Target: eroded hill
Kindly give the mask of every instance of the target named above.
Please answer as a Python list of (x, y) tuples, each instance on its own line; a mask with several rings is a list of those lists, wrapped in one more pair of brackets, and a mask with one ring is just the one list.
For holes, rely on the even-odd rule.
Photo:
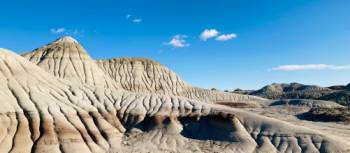
[(222, 102), (236, 102), (245, 103), (249, 101), (251, 105), (255, 105), (259, 107), (259, 102), (265, 100), (262, 98), (232, 93), (228, 93), (217, 91), (211, 91), (206, 89), (196, 88), (191, 86), (180, 78), (178, 75), (159, 63), (148, 59), (126, 58), (94, 61), (88, 54), (84, 48), (74, 39), (70, 37), (63, 37), (49, 44), (23, 55), (26, 58), (56, 77), (63, 78), (74, 82), (78, 82), (93, 85), (100, 85), (110, 87), (112, 86), (117, 88), (135, 92), (148, 93), (165, 94), (185, 97), (213, 103)]
[[(264, 152), (268, 153), (279, 152), (303, 152), (307, 153), (320, 152), (350, 152), (350, 143), (338, 137), (300, 126), (296, 126), (280, 120), (260, 116), (238, 108), (232, 108), (206, 101), (168, 94), (148, 92), (137, 92), (124, 89), (121, 85), (97, 66), (93, 60), (73, 47), (63, 48), (63, 53), (60, 49), (43, 51), (38, 57), (35, 53), (26, 54), (25, 57), (30, 58), (32, 62), (8, 50), (0, 49), (0, 101), (2, 105), (0, 109), (0, 152), (24, 153), (28, 152), (45, 153), (65, 152), (69, 153), (94, 152), (214, 152), (228, 152), (245, 153)], [(59, 47), (74, 45), (76, 41), (66, 37), (53, 43)], [(248, 99), (247, 103), (257, 103)]]

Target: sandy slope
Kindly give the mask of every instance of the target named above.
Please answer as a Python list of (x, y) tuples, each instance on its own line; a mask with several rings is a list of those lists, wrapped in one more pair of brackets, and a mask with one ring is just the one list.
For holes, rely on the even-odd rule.
[(300, 114), (307, 112), (310, 108), (295, 106), (277, 106), (277, 107), (255, 108), (246, 108), (244, 109), (257, 114), (260, 114), (264, 116), (275, 118), (281, 120), (286, 121), (293, 124), (303, 126), (320, 131), (325, 134), (330, 135), (334, 135), (339, 137), (349, 142), (350, 142), (350, 125), (346, 123), (342, 122), (321, 122), (309, 121), (302, 119), (298, 118), (297, 115)]

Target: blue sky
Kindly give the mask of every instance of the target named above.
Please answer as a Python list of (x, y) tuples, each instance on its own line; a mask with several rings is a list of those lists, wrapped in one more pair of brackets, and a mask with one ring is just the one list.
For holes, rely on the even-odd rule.
[(316, 84), (324, 86), (339, 84), (346, 84), (350, 82), (350, 1), (344, 0), (214, 0), (189, 1), (185, 0), (154, 0), (150, 1), (132, 0), (125, 1), (111, 0), (62, 0), (58, 1), (40, 0), (13, 0), (0, 2), (0, 47), (10, 49), (20, 53), (32, 50), (48, 43), (63, 35), (70, 35), (76, 38), (89, 52), (95, 59), (117, 57), (144, 57), (151, 58), (160, 62), (176, 72), (185, 80), (193, 85), (208, 88), (233, 89), (237, 88), (250, 89), (255, 89), (274, 82), (298, 82), (308, 84)]

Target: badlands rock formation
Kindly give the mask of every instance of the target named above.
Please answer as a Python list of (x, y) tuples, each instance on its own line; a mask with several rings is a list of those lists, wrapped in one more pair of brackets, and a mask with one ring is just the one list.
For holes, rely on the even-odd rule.
[[(138, 59), (126, 58), (106, 60), (100, 60), (96, 62), (92, 59), (81, 45), (77, 41), (70, 37), (63, 37), (43, 47), (37, 49), (32, 52), (24, 54), (23, 56), (48, 72), (53, 75), (62, 78), (75, 82), (85, 83), (94, 86), (99, 85), (108, 87), (117, 86), (110, 80), (114, 80), (118, 87), (133, 92), (165, 94), (187, 97), (208, 102), (239, 102), (243, 103), (250, 102), (251, 105), (260, 105), (256, 102), (264, 101), (264, 99), (258, 97), (215, 91), (192, 87), (173, 72), (164, 66), (156, 62), (146, 59)], [(108, 76), (112, 79), (106, 79)], [(105, 73), (101, 72), (102, 69)]]
[(108, 60), (98, 60), (97, 63), (100, 67), (103, 70), (114, 80), (118, 83), (122, 85), (123, 89), (130, 91), (137, 92), (143, 92), (163, 94), (175, 95), (208, 102), (220, 103), (221, 102), (236, 102), (254, 104), (253, 102), (256, 102), (255, 105), (259, 105), (259, 102), (264, 101), (265, 99), (253, 96), (249, 96), (245, 95), (215, 91), (193, 87), (184, 81), (175, 73), (159, 63), (148, 59), (136, 58), (116, 58)]
[(324, 152), (335, 153), (350, 152), (350, 143), (343, 139), (301, 126), (296, 126), (280, 120), (264, 117), (239, 109), (174, 95), (148, 92), (132, 92), (123, 88), (121, 84), (102, 71), (81, 47), (71, 47), (79, 43), (69, 37), (64, 37), (44, 47), (54, 48), (46, 50), (39, 49), (22, 57), (8, 50), (0, 49), (0, 101), (2, 105), (0, 109), (0, 152), (23, 153), (57, 153), (61, 152), (72, 153), (138, 152), (224, 152), (247, 153), (263, 152), (267, 153), (282, 152), (300, 152), (307, 153)]

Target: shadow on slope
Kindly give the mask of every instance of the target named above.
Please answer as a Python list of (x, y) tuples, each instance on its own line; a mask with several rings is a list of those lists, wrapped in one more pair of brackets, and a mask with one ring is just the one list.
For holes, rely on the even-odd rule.
[(187, 138), (202, 140), (225, 141), (231, 142), (240, 141), (233, 134), (238, 130), (236, 126), (235, 120), (233, 115), (224, 116), (220, 115), (207, 115), (209, 116), (196, 117), (198, 116), (188, 117), (181, 117), (157, 116), (145, 117), (144, 120), (137, 124), (133, 125), (126, 125), (128, 132), (131, 132), (133, 128), (137, 128), (143, 132), (149, 132), (154, 130), (168, 127), (172, 127), (172, 130), (177, 131), (176, 133), (178, 133)]

